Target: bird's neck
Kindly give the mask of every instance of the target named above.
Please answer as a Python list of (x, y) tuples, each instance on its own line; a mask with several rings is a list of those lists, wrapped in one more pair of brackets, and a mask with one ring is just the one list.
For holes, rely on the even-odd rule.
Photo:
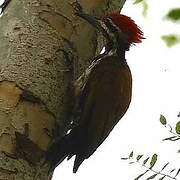
[(128, 52), (129, 48), (129, 44), (124, 42), (117, 38), (116, 41), (117, 42), (111, 42), (113, 41), (108, 42), (105, 46), (105, 53), (103, 54), (110, 55), (114, 55), (119, 57), (119, 59), (124, 60), (125, 60), (125, 54), (127, 50)]
[(106, 53), (105, 54), (109, 56), (117, 56), (119, 60), (120, 58), (120, 61), (126, 61), (125, 56), (126, 51), (125, 48), (119, 47), (114, 48), (116, 49), (111, 48), (113, 49), (109, 48), (111, 49), (106, 49), (105, 51)]
[(125, 56), (126, 50), (122, 49), (118, 50), (120, 49), (117, 49), (116, 53), (120, 60), (121, 59), (123, 61), (125, 61)]

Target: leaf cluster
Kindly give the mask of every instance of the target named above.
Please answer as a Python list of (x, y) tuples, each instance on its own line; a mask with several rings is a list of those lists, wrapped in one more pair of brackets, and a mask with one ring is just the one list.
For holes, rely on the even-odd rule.
[[(169, 34), (161, 36), (161, 39), (165, 42), (168, 47), (171, 47), (179, 43), (180, 43), (180, 34)], [(180, 22), (180, 8), (173, 8), (172, 10), (171, 8), (165, 16), (165, 19), (169, 20), (174, 23)]]
[(161, 36), (161, 39), (165, 42), (168, 47), (171, 47), (179, 43), (180, 43), (180, 35), (176, 34), (167, 34), (169, 35), (165, 35)]
[(166, 140), (175, 141), (180, 140), (180, 121), (177, 122), (174, 128), (169, 124), (168, 125), (167, 120), (165, 116), (161, 114), (159, 119), (161, 124), (165, 127), (168, 128), (169, 128), (169, 132), (173, 135), (169, 137), (162, 140)]
[(176, 8), (169, 10), (170, 11), (166, 14), (165, 18), (166, 16), (166, 19), (170, 19), (169, 20), (177, 22), (180, 21), (180, 8)]
[(134, 3), (135, 4), (137, 4), (141, 3), (143, 8), (142, 14), (145, 18), (147, 15), (148, 9), (148, 5), (146, 1), (147, 0), (135, 0)]
[[(172, 47), (177, 44), (180, 43), (180, 34), (175, 34), (169, 33), (171, 34), (162, 35), (161, 38), (166, 44), (168, 47)], [(176, 23), (180, 22), (180, 7), (176, 7), (176, 8), (171, 9), (166, 13), (165, 18), (165, 19), (170, 21), (174, 23)], [(139, 4), (140, 2), (143, 7), (143, 11), (142, 14), (145, 18), (146, 17), (149, 5), (148, 7), (148, 5), (147, 0), (133, 0), (134, 2), (134, 4)]]
[[(140, 154), (141, 155), (134, 156), (134, 152), (132, 151), (129, 155), (128, 157), (122, 158), (120, 159), (125, 160), (129, 160), (129, 164), (138, 163), (142, 164), (140, 165), (146, 168), (146, 170), (135, 178), (134, 180), (138, 180), (146, 175), (147, 176), (146, 180), (155, 179), (157, 176), (158, 180), (162, 180), (166, 178), (168, 178), (172, 179), (177, 180), (177, 178), (180, 173), (180, 168), (178, 169), (174, 168), (167, 172), (167, 168), (170, 163), (169, 162), (164, 165), (160, 170), (157, 170), (157, 168), (155, 168), (155, 164), (156, 164), (158, 159), (158, 155), (156, 154), (154, 154), (150, 157), (144, 157), (144, 155)], [(175, 175), (171, 175), (175, 172), (176, 172)], [(149, 172), (150, 174), (150, 175), (148, 174)]]

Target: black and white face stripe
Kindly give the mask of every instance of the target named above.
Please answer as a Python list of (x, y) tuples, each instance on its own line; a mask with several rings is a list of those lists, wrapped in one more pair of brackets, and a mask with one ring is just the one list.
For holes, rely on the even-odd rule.
[(107, 19), (103, 19), (105, 20), (103, 21), (106, 27), (106, 32), (109, 36), (110, 39), (113, 44), (113, 47), (111, 48), (116, 48), (116, 50), (122, 49), (129, 50), (129, 46), (130, 46), (128, 39), (128, 35), (126, 33), (122, 32), (122, 30), (117, 26), (116, 25), (112, 20), (111, 18), (105, 18)]
[(106, 31), (108, 37), (109, 35), (109, 40), (111, 41), (112, 45), (112, 49), (116, 51), (119, 51), (121, 49), (129, 50), (128, 35), (122, 32), (122, 31), (119, 27), (114, 24), (111, 18), (107, 18), (102, 21), (104, 25), (103, 27), (104, 31)]
[(113, 36), (119, 39), (120, 41), (120, 39), (124, 41), (127, 41), (128, 39), (128, 35), (123, 32), (112, 20), (111, 18), (106, 18), (104, 21), (105, 24), (107, 28), (109, 33), (112, 34), (113, 34)]
[(121, 31), (113, 22), (110, 18), (108, 18), (104, 19), (104, 20), (100, 22), (101, 24), (102, 29), (103, 27), (104, 33), (105, 34), (107, 34), (105, 35), (109, 37), (107, 39), (114, 42), (114, 40), (113, 40), (118, 32), (122, 32)]
[(103, 20), (105, 21), (104, 22), (108, 29), (112, 31), (113, 33), (120, 32), (118, 31), (122, 32), (120, 28), (114, 24), (111, 18), (107, 18)]

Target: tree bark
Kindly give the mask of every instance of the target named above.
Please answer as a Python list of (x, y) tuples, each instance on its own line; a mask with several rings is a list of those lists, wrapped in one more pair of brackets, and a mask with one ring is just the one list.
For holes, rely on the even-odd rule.
[[(103, 45), (100, 39), (97, 41), (98, 37), (94, 29), (88, 23), (77, 17), (73, 13), (72, 0), (12, 0), (8, 6), (0, 20), (0, 25), (1, 29), (0, 34), (0, 121), (0, 179), (7, 180), (19, 180), (24, 179), (29, 180), (46, 179), (50, 178), (46, 168), (40, 168), (39, 165), (48, 146), (55, 137), (62, 136), (69, 124), (70, 118), (72, 94), (71, 95), (72, 84), (77, 77), (82, 73), (92, 60), (97, 52), (97, 44)], [(98, 17), (101, 17), (111, 11), (118, 11), (123, 5), (126, 0), (81, 0), (80, 2), (84, 11)]]

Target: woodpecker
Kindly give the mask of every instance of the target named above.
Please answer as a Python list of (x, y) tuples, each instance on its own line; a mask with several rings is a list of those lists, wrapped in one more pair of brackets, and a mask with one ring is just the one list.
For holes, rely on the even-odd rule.
[(103, 55), (96, 57), (92, 64), (84, 74), (76, 82), (80, 82), (84, 77), (85, 81), (81, 86), (78, 96), (78, 103), (79, 117), (74, 127), (64, 136), (60, 140), (53, 143), (47, 152), (46, 159), (51, 165), (50, 169), (52, 170), (67, 157), (69, 159), (73, 156), (75, 156), (73, 171), (75, 174), (83, 161), (91, 156), (107, 137), (114, 127), (123, 116), (127, 110), (131, 101), (132, 87), (132, 79), (131, 72), (125, 58), (125, 52), (128, 51), (131, 45), (142, 41), (143, 37), (143, 33), (131, 18), (125, 15), (114, 13), (108, 15), (99, 21), (96, 20), (92, 22), (90, 17), (83, 14), (78, 14), (78, 15), (97, 27), (102, 27), (100, 28), (108, 39), (105, 52)]

